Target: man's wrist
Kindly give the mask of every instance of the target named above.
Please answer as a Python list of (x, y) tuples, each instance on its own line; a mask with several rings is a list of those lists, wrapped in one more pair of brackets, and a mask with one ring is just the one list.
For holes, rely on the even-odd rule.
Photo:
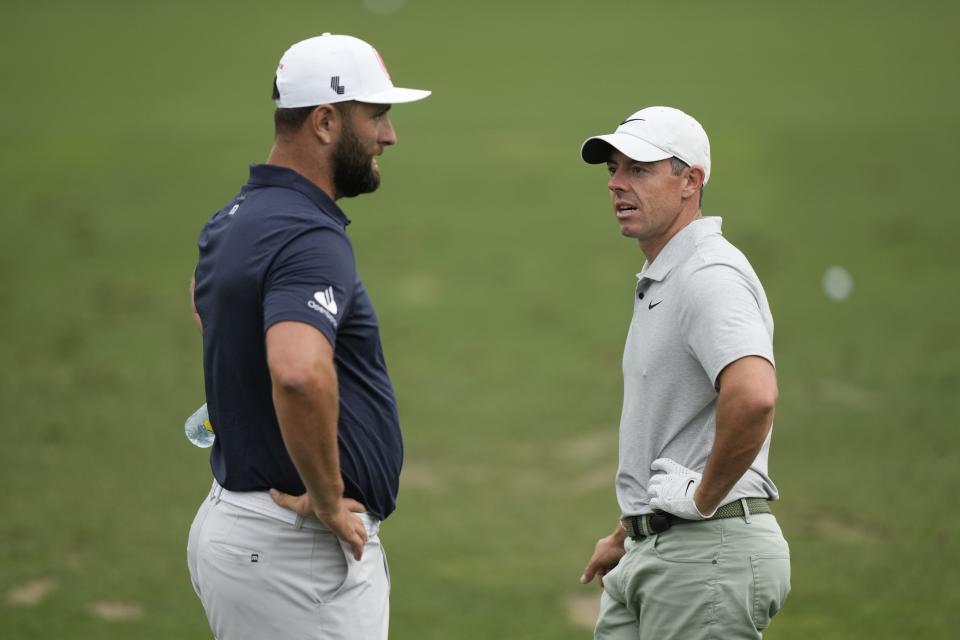
[(331, 515), (337, 512), (340, 508), (340, 504), (344, 488), (342, 484), (325, 487), (320, 491), (311, 491), (310, 496), (314, 511), (319, 515)]
[(613, 543), (618, 545), (623, 546), (628, 535), (627, 531), (624, 528), (622, 522), (618, 522), (617, 526), (614, 531), (609, 537)]
[(701, 484), (694, 493), (693, 502), (695, 507), (703, 518), (708, 518), (712, 516), (720, 505), (718, 504), (723, 497), (714, 497), (704, 496), (702, 491), (703, 485)]

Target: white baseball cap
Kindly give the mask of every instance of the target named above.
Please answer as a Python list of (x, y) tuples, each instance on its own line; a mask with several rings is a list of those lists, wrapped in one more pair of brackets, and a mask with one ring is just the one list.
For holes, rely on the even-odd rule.
[(711, 167), (709, 140), (703, 127), (692, 117), (680, 110), (671, 107), (653, 106), (638, 111), (624, 120), (612, 134), (591, 137), (584, 142), (581, 148), (581, 158), (589, 164), (599, 164), (608, 161), (611, 146), (634, 160), (645, 162), (651, 162), (676, 157), (691, 166), (700, 166), (704, 172), (704, 185), (709, 180)]
[(277, 108), (296, 108), (354, 100), (367, 103), (386, 104), (412, 102), (430, 96), (430, 91), (394, 87), (382, 58), (373, 46), (353, 36), (324, 34), (293, 44), (280, 59), (276, 74), (276, 85), (280, 96), (275, 101)]

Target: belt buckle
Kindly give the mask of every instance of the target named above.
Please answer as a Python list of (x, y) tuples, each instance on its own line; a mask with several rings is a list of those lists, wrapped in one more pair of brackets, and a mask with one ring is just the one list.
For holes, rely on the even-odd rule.
[(657, 534), (667, 531), (671, 528), (672, 524), (669, 514), (665, 512), (655, 512), (649, 516), (648, 524), (651, 530), (652, 531)]

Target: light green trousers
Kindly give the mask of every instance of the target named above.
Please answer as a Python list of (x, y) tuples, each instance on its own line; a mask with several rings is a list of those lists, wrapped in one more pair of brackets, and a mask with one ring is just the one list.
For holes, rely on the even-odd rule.
[(774, 516), (770, 514), (755, 514), (746, 519), (741, 517), (676, 525), (663, 533), (636, 541), (627, 539), (626, 553), (616, 568), (605, 576), (600, 612), (594, 637), (603, 640), (723, 640), (758, 639), (782, 605), (790, 590), (789, 548)]

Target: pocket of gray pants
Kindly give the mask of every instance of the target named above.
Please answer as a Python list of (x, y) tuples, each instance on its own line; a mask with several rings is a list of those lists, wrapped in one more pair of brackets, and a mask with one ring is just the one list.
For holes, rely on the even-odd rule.
[(653, 541), (653, 549), (660, 560), (673, 563), (694, 564), (714, 564), (722, 546), (722, 530), (720, 521), (703, 521), (692, 523), (676, 524), (670, 529), (656, 535)]
[(385, 575), (386, 575), (388, 590), (391, 585), (391, 579), (390, 574), (389, 567), (385, 551), (381, 545), (380, 549), (382, 557)]
[(266, 553), (250, 544), (256, 539), (249, 535), (251, 520), (227, 513), (225, 517), (216, 519), (208, 531), (209, 541), (206, 549), (211, 555), (223, 560), (237, 564), (249, 564), (254, 568), (266, 564), (268, 558)]
[(331, 532), (319, 531), (314, 534), (313, 549), (310, 560), (311, 576), (318, 603), (323, 604), (331, 602), (347, 588), (350, 576), (350, 570), (354, 561), (352, 555), (348, 556), (342, 542)]
[(248, 564), (254, 568), (268, 564), (268, 556), (264, 552), (252, 549), (227, 544), (220, 542), (212, 541), (208, 548), (212, 554), (225, 560), (239, 564)]
[(761, 554), (750, 556), (753, 575), (753, 621), (757, 630), (763, 630), (769, 625), (771, 620), (782, 607), (790, 591), (790, 558), (788, 553), (777, 553)]

